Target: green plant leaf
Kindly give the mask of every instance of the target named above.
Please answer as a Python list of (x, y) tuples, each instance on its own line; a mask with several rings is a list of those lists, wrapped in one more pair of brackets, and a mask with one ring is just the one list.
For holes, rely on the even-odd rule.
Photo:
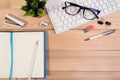
[(31, 3), (31, 8), (35, 9), (38, 8), (38, 0), (37, 2), (36, 0)]
[(45, 9), (44, 8), (47, 0), (41, 0), (38, 4), (39, 8)]
[(38, 16), (43, 16), (44, 15), (44, 11), (45, 5), (47, 0), (26, 0), (26, 5), (22, 6), (22, 8), (21, 9), (25, 11), (26, 11), (25, 16), (35, 16), (33, 17)]
[(24, 7), (23, 5), (21, 9), (25, 11), (28, 11), (29, 10), (27, 6), (28, 5), (24, 5)]
[(35, 0), (26, 0), (26, 2), (30, 3), (34, 1)]
[(35, 14), (33, 10), (31, 8), (29, 11), (25, 13), (25, 16), (35, 16)]
[(43, 16), (44, 14), (44, 10), (40, 8), (39, 7), (37, 14), (39, 16)]

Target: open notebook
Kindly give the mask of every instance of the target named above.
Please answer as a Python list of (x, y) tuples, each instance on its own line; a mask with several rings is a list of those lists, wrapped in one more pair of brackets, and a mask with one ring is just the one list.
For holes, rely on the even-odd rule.
[(10, 55), (11, 50), (13, 50), (13, 67), (12, 76), (15, 78), (28, 78), (28, 77), (30, 70), (31, 63), (33, 55), (36, 42), (37, 40), (38, 42), (38, 46), (36, 52), (36, 56), (33, 70), (32, 77), (33, 78), (45, 78), (46, 76), (46, 57), (45, 48), (46, 44), (45, 46), (46, 41), (45, 32), (0, 32), (0, 78), (8, 78), (10, 73), (11, 58)]

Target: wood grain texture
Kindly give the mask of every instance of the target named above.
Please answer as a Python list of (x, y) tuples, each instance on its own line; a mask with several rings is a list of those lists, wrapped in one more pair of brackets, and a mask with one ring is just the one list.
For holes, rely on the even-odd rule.
[(55, 71), (120, 71), (120, 64), (119, 62), (120, 58), (120, 54), (119, 56), (120, 51), (49, 51), (47, 54), (47, 67), (48, 65), (47, 70), (48, 72)]
[(119, 72), (51, 72), (49, 76), (47, 76), (47, 80), (119, 80), (120, 79), (120, 75)]
[(64, 51), (60, 50), (62, 51), (59, 51), (55, 50), (57, 51), (52, 51), (48, 50), (47, 53), (47, 59), (52, 58), (50, 59), (57, 58), (55, 59), (62, 58), (68, 58), (75, 57), (73, 58), (86, 57), (120, 57), (120, 51), (93, 51), (95, 50), (91, 51), (86, 51), (88, 50), (83, 51), (79, 50), (81, 51), (71, 51), (73, 50), (68, 51)]
[(4, 8), (10, 8), (11, 4), (11, 1), (9, 0), (0, 0), (0, 9), (4, 9), (2, 8), (6, 9)]
[[(0, 80), (8, 80), (8, 78), (0, 78)], [(14, 80), (18, 80), (15, 78), (11, 79)]]
[[(120, 78), (120, 73), (118, 72), (50, 72), (50, 74), (48, 75), (46, 80), (119, 80)], [(16, 79), (19, 80), (28, 80), (26, 79)], [(36, 80), (41, 80), (39, 79), (33, 79)]]
[[(15, 80), (28, 80), (28, 78), (20, 78), (22, 79), (18, 78)], [(41, 79), (38, 78), (34, 79), (30, 79), (33, 80), (44, 80), (46, 79)]]
[(26, 1), (25, 3), (25, 0), (18, 0), (20, 1), (16, 0), (9, 0), (11, 1), (11, 5), (10, 8), (19, 9), (21, 9), (22, 6), (25, 5)]

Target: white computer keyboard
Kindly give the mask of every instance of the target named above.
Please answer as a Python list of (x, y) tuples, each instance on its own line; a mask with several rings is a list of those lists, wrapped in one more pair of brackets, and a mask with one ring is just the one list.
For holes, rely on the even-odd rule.
[[(56, 33), (60, 33), (70, 29), (73, 28), (74, 28), (89, 21), (89, 20), (84, 19), (82, 16), (77, 14), (78, 15), (72, 16), (65, 13), (65, 10), (62, 10), (62, 7), (66, 6), (64, 4), (65, 1), (63, 0), (49, 0), (46, 6), (46, 8), (48, 12), (49, 16), (51, 20)], [(68, 0), (66, 1), (71, 1), (82, 6), (84, 6), (97, 9), (101, 11), (99, 15), (100, 16), (102, 16), (117, 10), (120, 9), (120, 0)]]

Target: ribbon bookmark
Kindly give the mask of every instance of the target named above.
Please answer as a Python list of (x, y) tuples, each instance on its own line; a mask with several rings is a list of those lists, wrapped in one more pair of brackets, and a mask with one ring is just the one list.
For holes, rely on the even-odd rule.
[(10, 33), (10, 69), (9, 76), (9, 80), (12, 80), (13, 70), (13, 35), (11, 31)]

